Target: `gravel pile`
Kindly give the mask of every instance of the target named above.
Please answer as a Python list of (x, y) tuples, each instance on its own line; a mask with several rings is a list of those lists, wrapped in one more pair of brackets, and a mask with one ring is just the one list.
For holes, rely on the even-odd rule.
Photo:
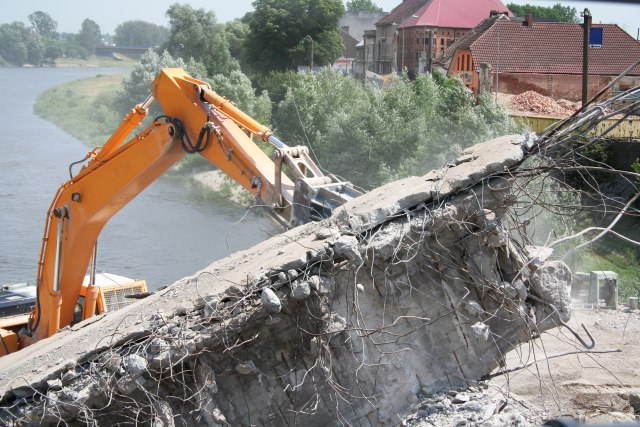
[(575, 104), (566, 100), (554, 100), (554, 99), (540, 94), (534, 91), (528, 91), (521, 94), (514, 96), (511, 101), (511, 107), (516, 110), (533, 113), (556, 116), (568, 116), (574, 113), (579, 107)]

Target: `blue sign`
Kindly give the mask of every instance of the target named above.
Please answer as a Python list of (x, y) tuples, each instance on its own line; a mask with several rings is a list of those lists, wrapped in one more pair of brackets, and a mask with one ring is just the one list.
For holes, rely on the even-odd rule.
[(603, 37), (603, 28), (590, 28), (589, 41), (589, 47), (592, 48), (600, 48), (602, 47)]

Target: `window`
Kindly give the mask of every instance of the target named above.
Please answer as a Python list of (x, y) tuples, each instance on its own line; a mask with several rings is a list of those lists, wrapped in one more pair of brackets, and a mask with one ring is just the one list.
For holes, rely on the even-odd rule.
[(467, 56), (467, 66), (466, 70), (468, 71), (471, 70), (471, 57), (469, 53)]
[(444, 46), (445, 42), (445, 40), (446, 39), (442, 38), (440, 40), (440, 45), (443, 46)]
[(420, 39), (418, 38), (416, 38), (416, 45), (419, 45), (420, 43)]

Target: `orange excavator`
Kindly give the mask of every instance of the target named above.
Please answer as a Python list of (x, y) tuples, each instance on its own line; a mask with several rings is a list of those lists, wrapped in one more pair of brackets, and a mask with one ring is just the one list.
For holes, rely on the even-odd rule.
[[(258, 123), (240, 110), (228, 99), (219, 95), (206, 83), (191, 77), (180, 69), (163, 69), (154, 81), (151, 95), (128, 114), (119, 128), (104, 145), (89, 152), (81, 170), (59, 188), (48, 211), (40, 255), (33, 308), (30, 313), (0, 321), (0, 355), (15, 351), (52, 335), (65, 326), (109, 310), (109, 299), (122, 300), (123, 295), (145, 291), (144, 283), (101, 286), (95, 281), (95, 250), (98, 237), (107, 221), (187, 153), (198, 153), (254, 195), (257, 203), (266, 207), (281, 223), (293, 226), (328, 217), (335, 208), (361, 194), (350, 183), (338, 180), (334, 175), (325, 175), (311, 159), (305, 146), (290, 147), (279, 140), (270, 129)], [(154, 99), (158, 100), (165, 114), (132, 138), (125, 140), (148, 114), (148, 110)], [(256, 144), (255, 139), (273, 146), (273, 160)], [(89, 280), (84, 280), (89, 269)]]

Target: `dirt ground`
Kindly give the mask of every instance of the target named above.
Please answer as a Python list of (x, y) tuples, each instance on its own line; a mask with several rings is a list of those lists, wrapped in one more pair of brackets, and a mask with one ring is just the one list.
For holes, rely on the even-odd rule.
[(579, 325), (584, 323), (595, 339), (596, 345), (589, 353), (585, 353), (582, 346), (566, 328), (552, 330), (541, 337), (508, 354), (505, 370), (531, 364), (528, 368), (497, 377), (490, 381), (490, 387), (498, 394), (506, 394), (520, 404), (522, 411), (532, 423), (538, 424), (555, 417), (568, 416), (587, 423), (632, 421), (636, 420), (629, 402), (629, 393), (640, 393), (640, 310), (630, 311), (624, 307), (617, 309), (593, 308), (574, 301), (574, 313), (569, 324), (588, 342), (586, 335)]

